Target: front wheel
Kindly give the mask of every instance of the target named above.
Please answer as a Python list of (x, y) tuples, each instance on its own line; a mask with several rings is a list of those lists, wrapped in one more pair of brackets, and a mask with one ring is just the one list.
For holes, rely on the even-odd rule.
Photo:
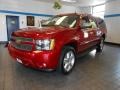
[(105, 38), (102, 37), (100, 42), (97, 46), (97, 50), (96, 48), (97, 52), (102, 52), (103, 51), (104, 43)]
[(67, 46), (63, 48), (60, 59), (60, 63), (59, 68), (60, 72), (62, 72), (64, 74), (69, 74), (72, 70), (75, 65), (75, 59), (76, 61), (75, 52), (74, 48), (70, 47), (71, 46)]

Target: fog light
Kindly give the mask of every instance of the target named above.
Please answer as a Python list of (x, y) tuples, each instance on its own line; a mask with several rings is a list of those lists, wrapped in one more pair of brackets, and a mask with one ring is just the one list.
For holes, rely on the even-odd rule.
[(17, 60), (16, 58), (17, 62), (21, 63), (22, 65), (22, 61), (21, 60), (17, 58)]

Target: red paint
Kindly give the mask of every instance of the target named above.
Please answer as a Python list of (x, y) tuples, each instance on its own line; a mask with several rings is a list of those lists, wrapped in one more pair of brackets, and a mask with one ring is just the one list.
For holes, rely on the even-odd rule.
[[(17, 49), (12, 46), (12, 43), (9, 43), (8, 48), (10, 55), (16, 60), (17, 58), (21, 60), (23, 64), (23, 65), (28, 66), (33, 68), (42, 69), (56, 69), (59, 63), (59, 60), (62, 49), (65, 45), (69, 45), (70, 44), (75, 45), (75, 47), (76, 53), (80, 53), (85, 50), (92, 46), (98, 44), (100, 40), (100, 38), (104, 33), (106, 36), (106, 29), (98, 29), (103, 33), (99, 36), (96, 36), (96, 34), (98, 30), (93, 30), (89, 31), (89, 29), (87, 32), (89, 36), (89, 38), (84, 38), (84, 33), (81, 29), (79, 25), (80, 25), (80, 19), (78, 19), (75, 28), (69, 28), (56, 26), (40, 28), (27, 28), (19, 30), (13, 33), (12, 36), (21, 37), (31, 38), (35, 40), (42, 39), (54, 39), (55, 41), (55, 45), (53, 49), (54, 50), (44, 51), (36, 51), (35, 48), (35, 42), (20, 42), (20, 44), (28, 44), (33, 46), (32, 50), (30, 51), (21, 50)], [(88, 15), (89, 17), (93, 18), (95, 18), (90, 15)], [(74, 15), (72, 14), (65, 14), (68, 15)], [(92, 33), (94, 34), (91, 34)]]

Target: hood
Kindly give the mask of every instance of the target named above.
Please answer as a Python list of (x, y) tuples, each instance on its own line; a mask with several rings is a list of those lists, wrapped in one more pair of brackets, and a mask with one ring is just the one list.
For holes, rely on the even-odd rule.
[(16, 36), (24, 37), (33, 38), (39, 38), (37, 37), (42, 38), (46, 38), (49, 37), (47, 38), (53, 37), (58, 33), (63, 31), (67, 29), (68, 28), (60, 27), (45, 27), (41, 28), (31, 27), (33, 28), (29, 27), (28, 28), (20, 29), (19, 30), (14, 32), (13, 35)]

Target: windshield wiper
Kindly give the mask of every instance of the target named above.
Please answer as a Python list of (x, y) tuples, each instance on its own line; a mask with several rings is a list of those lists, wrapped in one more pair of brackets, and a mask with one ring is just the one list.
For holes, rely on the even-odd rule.
[(44, 27), (45, 26), (49, 26), (47, 27), (52, 26), (58, 26), (68, 28), (68, 26), (62, 25), (41, 25)]
[(68, 28), (68, 26), (62, 25), (54, 25), (57, 26)]

